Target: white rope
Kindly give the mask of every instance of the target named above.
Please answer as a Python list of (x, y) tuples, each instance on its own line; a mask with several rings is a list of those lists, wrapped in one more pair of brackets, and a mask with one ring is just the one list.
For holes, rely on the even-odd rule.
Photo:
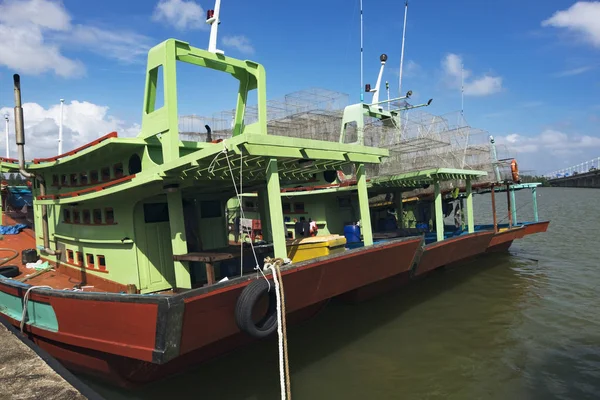
[(284, 366), (283, 332), (282, 320), (281, 301), (281, 296), (279, 288), (279, 283), (277, 273), (273, 264), (267, 263), (265, 265), (265, 269), (271, 269), (275, 288), (276, 299), (277, 301), (277, 317), (278, 325), (277, 329), (278, 335), (279, 364), (279, 372), (281, 396), (281, 400), (286, 400), (286, 388)]
[[(242, 175), (243, 163), (243, 156), (240, 152), (240, 172), (239, 179), (240, 189), (239, 191), (235, 180), (233, 170), (228, 155), (228, 151), (226, 145), (225, 139), (223, 142), (223, 149), (213, 160), (212, 165), (221, 153), (225, 155), (230, 174), (240, 209), (240, 238), (241, 240), (242, 228), (242, 224), (241, 219), (246, 219), (243, 207), (243, 201), (242, 197), (243, 193), (243, 179)], [(255, 270), (260, 272), (269, 285), (269, 292), (270, 290), (270, 281), (267, 279), (259, 265), (258, 259), (252, 238), (250, 241), (250, 245), (255, 261)], [(240, 242), (240, 276), (243, 276), (243, 239)]]
[(30, 292), (35, 289), (42, 288), (52, 289), (52, 287), (44, 285), (40, 285), (42, 286), (31, 286), (26, 292), (23, 298), (23, 309), (22, 316), (20, 324), (20, 330), (22, 334), (23, 332), (25, 323), (27, 316), (27, 312), (28, 312), (27, 308), (29, 297)]

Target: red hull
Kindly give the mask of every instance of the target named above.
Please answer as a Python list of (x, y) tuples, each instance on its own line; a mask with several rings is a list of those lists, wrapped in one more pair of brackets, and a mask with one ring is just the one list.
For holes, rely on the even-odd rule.
[(414, 272), (415, 276), (419, 276), (426, 273), (443, 266), (450, 264), (475, 256), (485, 252), (494, 234), (491, 230), (463, 235), (427, 245), (424, 247), (423, 252)]
[[(48, 304), (56, 315), (59, 330), (55, 332), (37, 327), (26, 326), (25, 330), (35, 342), (71, 369), (98, 376), (123, 386), (148, 382), (179, 371), (188, 366), (222, 354), (253, 340), (239, 332), (234, 320), (234, 309), (240, 293), (255, 276), (233, 279), (218, 286), (199, 288), (175, 295), (136, 295), (48, 290), (40, 289), (30, 293), (29, 302)], [(286, 293), (286, 306), (291, 322), (311, 316), (322, 301), (365, 285), (409, 271), (422, 241), (421, 237), (414, 237), (348, 251), (341, 255), (312, 260), (281, 269)], [(9, 279), (0, 279), (0, 291), (21, 298), (28, 286)], [(8, 318), (13, 325), (18, 326), (19, 320)]]

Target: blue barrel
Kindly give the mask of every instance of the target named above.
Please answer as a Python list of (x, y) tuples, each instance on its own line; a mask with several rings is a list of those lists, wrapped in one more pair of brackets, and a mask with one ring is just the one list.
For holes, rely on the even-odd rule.
[(357, 243), (361, 241), (360, 235), (361, 237), (360, 227), (356, 225), (346, 225), (344, 228), (344, 235), (346, 239), (347, 243)]

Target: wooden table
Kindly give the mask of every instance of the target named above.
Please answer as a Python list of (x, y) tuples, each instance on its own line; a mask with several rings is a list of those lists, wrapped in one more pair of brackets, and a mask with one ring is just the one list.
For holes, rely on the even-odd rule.
[[(230, 246), (222, 250), (218, 250), (207, 252), (195, 252), (179, 255), (173, 255), (174, 261), (192, 261), (205, 263), (208, 284), (210, 285), (215, 283), (214, 263), (235, 258), (240, 258), (240, 254), (239, 247), (234, 246)], [(263, 253), (272, 248), (272, 245), (264, 245), (260, 246), (254, 246), (257, 253)], [(244, 248), (244, 253), (252, 250), (249, 248)]]

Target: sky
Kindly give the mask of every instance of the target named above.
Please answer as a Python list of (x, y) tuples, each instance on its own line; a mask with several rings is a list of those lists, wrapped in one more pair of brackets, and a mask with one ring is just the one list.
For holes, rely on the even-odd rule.
[[(464, 79), (464, 116), (470, 125), (489, 132), (518, 159), (521, 169), (544, 173), (600, 157), (600, 7), (600, 1), (547, 0), (543, 1), (409, 0), (402, 91), (412, 90), (414, 103), (434, 99), (427, 112), (440, 115), (461, 110), (461, 75)], [(12, 74), (21, 74), (26, 130), (26, 158), (56, 155), (60, 98), (64, 99), (64, 151), (69, 150), (114, 130), (121, 136), (134, 136), (139, 132), (145, 76), (145, 60), (148, 49), (166, 39), (176, 38), (201, 48), (208, 48), (209, 27), (205, 22), (207, 9), (215, 7), (212, 0), (112, 0), (94, 1), (68, 0), (0, 0), (0, 115), (9, 114), (11, 143), (14, 139)], [(267, 72), (267, 97), (274, 100), (288, 93), (315, 87), (347, 94), (351, 104), (360, 100), (360, 47), (359, 0), (256, 0), (252, 1), (222, 0), (218, 46), (226, 55), (263, 63)], [(382, 52), (389, 55), (383, 79), (389, 81), (392, 95), (397, 96), (404, 7), (403, 0), (364, 0), (364, 82), (375, 86)], [(231, 77), (191, 66), (178, 67), (179, 114), (207, 115), (234, 108), (237, 89)], [(5, 141), (0, 134), (0, 155), (5, 155)]]

